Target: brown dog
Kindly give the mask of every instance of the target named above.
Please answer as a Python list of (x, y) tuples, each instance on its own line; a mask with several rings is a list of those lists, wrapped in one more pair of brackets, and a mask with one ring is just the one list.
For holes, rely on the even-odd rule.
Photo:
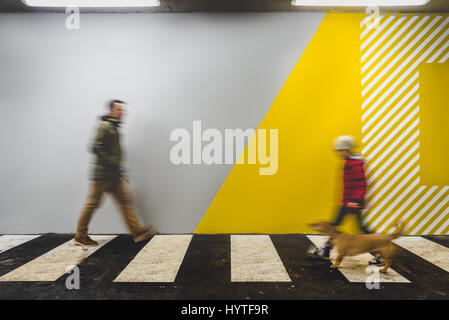
[(405, 227), (401, 226), (398, 234), (389, 235), (387, 234), (376, 234), (354, 235), (350, 235), (338, 232), (335, 226), (327, 222), (317, 222), (319, 223), (309, 224), (312, 230), (329, 235), (331, 244), (333, 248), (337, 248), (338, 253), (335, 262), (330, 266), (333, 268), (338, 268), (345, 256), (353, 256), (365, 253), (366, 252), (375, 252), (380, 254), (384, 259), (385, 263), (384, 268), (378, 271), (385, 273), (391, 265), (395, 254), (396, 248), (392, 241), (400, 236), (404, 228)]

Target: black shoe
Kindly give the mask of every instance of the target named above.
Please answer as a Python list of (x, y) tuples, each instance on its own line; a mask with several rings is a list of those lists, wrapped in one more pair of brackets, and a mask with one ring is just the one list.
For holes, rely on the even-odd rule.
[(367, 263), (370, 265), (380, 266), (384, 266), (385, 263), (383, 258), (381, 257), (375, 257)]
[(329, 260), (330, 252), (330, 248), (322, 247), (324, 248), (318, 248), (313, 246), (308, 250), (307, 254), (312, 257), (317, 258), (323, 259), (325, 260)]

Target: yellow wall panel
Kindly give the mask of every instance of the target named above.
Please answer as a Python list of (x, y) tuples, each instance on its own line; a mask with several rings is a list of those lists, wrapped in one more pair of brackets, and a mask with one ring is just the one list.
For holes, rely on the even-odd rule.
[(421, 159), (421, 169), (422, 183), (426, 185), (449, 185), (449, 92), (448, 88), (449, 82), (449, 63), (427, 63), (421, 65), (419, 70), (420, 86), (420, 119), (421, 143), (420, 147)]

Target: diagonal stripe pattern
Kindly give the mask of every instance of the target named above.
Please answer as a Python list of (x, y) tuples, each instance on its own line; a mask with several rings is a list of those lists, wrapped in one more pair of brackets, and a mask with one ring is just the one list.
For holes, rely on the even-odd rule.
[(425, 186), (420, 184), (419, 97), (419, 66), (423, 63), (443, 63), (449, 60), (449, 14), (384, 14), (373, 29), (366, 17), (360, 25), (361, 31), (361, 78), (362, 136), (363, 148), (362, 153), (366, 160), (366, 171), (369, 184), (364, 215), (364, 221), (371, 231), (393, 233), (397, 219), (402, 219), (408, 226), (407, 233), (416, 235), (425, 234), (449, 234), (449, 186)]

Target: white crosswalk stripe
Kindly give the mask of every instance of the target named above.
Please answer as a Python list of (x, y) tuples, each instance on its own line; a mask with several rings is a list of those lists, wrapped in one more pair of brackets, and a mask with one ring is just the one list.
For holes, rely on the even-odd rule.
[[(345, 257), (342, 262), (338, 269), (347, 279), (348, 281), (358, 283), (366, 282), (369, 277), (373, 272), (369, 270), (377, 269), (380, 267), (372, 267), (368, 268), (368, 262), (374, 257), (370, 254), (366, 253), (357, 256), (349, 257)], [(379, 273), (379, 282), (409, 283), (410, 281), (405, 278), (392, 269), (390, 268), (387, 273)], [(308, 237), (312, 242), (315, 246), (320, 247), (324, 245), (328, 238), (327, 236), (315, 235), (308, 235)], [(334, 260), (336, 254), (335, 250), (331, 250), (331, 259)]]
[(74, 244), (73, 240), (70, 240), (63, 244), (33, 260), (10, 272), (0, 278), (0, 281), (55, 281), (68, 271), (72, 267), (77, 265), (93, 253), (98, 250), (107, 243), (116, 237), (107, 235), (105, 236), (92, 236), (91, 238), (99, 242), (98, 246), (92, 247), (81, 247)]
[(37, 238), (41, 236), (39, 235), (2, 235), (4, 236), (0, 236), (0, 253), (2, 253), (8, 250), (18, 246), (22, 244)]
[(137, 255), (131, 262), (113, 282), (174, 282), (177, 274), (190, 243), (193, 235), (156, 235), (151, 240)]
[(285, 269), (279, 256), (269, 236), (267, 235), (231, 235), (231, 280), (234, 282), (287, 282), (291, 281), (289, 276)]
[(394, 239), (394, 243), (409, 251), (433, 264), (446, 271), (449, 272), (449, 248), (447, 248), (430, 240), (420, 237), (409, 237), (401, 237), (395, 240)]

